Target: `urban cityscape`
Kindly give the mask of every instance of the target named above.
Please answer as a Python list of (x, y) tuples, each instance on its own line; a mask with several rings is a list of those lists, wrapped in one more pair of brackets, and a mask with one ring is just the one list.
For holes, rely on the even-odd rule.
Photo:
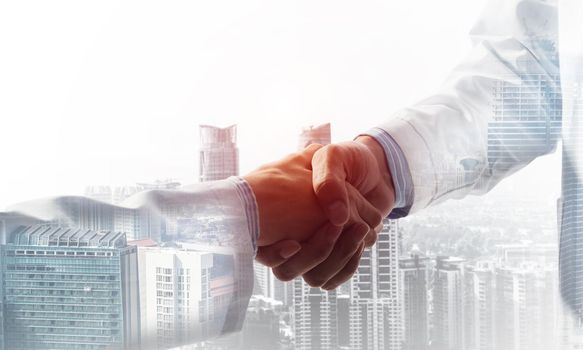
[[(396, 221), (386, 219), (376, 245), (365, 251), (355, 276), (335, 291), (313, 288), (300, 279), (285, 283), (277, 280), (268, 268), (261, 265), (245, 266), (240, 252), (229, 250), (237, 236), (223, 234), (232, 228), (218, 220), (203, 202), (190, 212), (167, 206), (160, 213), (146, 208), (132, 209), (115, 205), (149, 190), (174, 190), (182, 184), (168, 179), (126, 187), (87, 186), (85, 199), (63, 197), (64, 219), (49, 222), (9, 213), (0, 215), (1, 258), (0, 349), (165, 349), (181, 346), (185, 349), (267, 349), (332, 350), (336, 349), (441, 350), (524, 350), (560, 348), (569, 335), (570, 319), (559, 294), (558, 277), (559, 265), (556, 227), (534, 223), (539, 231), (524, 235), (512, 235), (513, 229), (524, 223), (532, 212), (502, 218), (507, 234), (487, 222), (478, 223), (471, 208), (455, 207), (460, 220), (454, 225), (438, 213)], [(201, 125), (199, 182), (212, 181), (239, 175), (236, 126), (224, 128)], [(522, 95), (512, 87), (501, 86), (492, 124), (492, 145), (497, 145), (505, 127), (516, 123), (529, 125), (504, 112), (508, 94)], [(331, 124), (302, 129), (298, 142), (300, 150), (311, 143), (330, 144)], [(475, 164), (469, 159), (460, 159), (457, 180), (466, 181), (474, 175)], [(547, 118), (541, 140), (546, 148), (557, 135), (556, 120)], [(247, 309), (245, 320), (227, 318), (229, 308)], [(243, 331), (223, 337), (217, 337), (241, 326)], [(491, 156), (499, 158), (493, 146)]]

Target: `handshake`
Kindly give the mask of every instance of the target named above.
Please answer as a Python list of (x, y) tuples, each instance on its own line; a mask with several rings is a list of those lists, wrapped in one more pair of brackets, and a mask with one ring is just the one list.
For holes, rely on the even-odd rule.
[(382, 226), (382, 221), (393, 208), (395, 197), (392, 179), (382, 147), (372, 137), (362, 136), (353, 141), (324, 146), (312, 145), (277, 162), (265, 165), (245, 176), (255, 195), (259, 211), (260, 233), (258, 244), (257, 260), (272, 269), (278, 279), (286, 282), (301, 275), (310, 286), (333, 290), (349, 279), (357, 269), (364, 249), (373, 245)]

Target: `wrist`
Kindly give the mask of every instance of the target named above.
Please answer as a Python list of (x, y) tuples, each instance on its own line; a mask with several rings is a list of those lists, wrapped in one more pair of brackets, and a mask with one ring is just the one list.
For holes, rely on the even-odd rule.
[(269, 193), (265, 190), (271, 187), (266, 183), (270, 181), (270, 177), (260, 176), (257, 171), (242, 177), (248, 184), (254, 195), (257, 211), (258, 230), (257, 239), (257, 244), (261, 246), (265, 237), (265, 233), (269, 225), (265, 220), (270, 217), (266, 211), (265, 203), (268, 201)]
[(392, 175), (390, 169), (384, 149), (376, 139), (370, 136), (364, 135), (356, 138), (354, 142), (364, 145), (369, 150), (376, 162), (378, 168), (380, 179), (380, 185), (387, 196), (389, 196), (391, 203), (395, 203), (395, 188)]
[(325, 216), (317, 201), (312, 184), (312, 172), (308, 167), (310, 158), (301, 153), (290, 156), (281, 161), (264, 166), (252, 172), (244, 177), (255, 196), (257, 206), (259, 225), (259, 235), (257, 241), (257, 246), (266, 246), (282, 240), (295, 240), (300, 242), (309, 238), (313, 232), (325, 222)]

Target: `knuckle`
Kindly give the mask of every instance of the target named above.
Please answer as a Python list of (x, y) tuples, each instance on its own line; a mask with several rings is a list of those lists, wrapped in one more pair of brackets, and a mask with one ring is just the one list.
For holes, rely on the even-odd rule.
[(315, 183), (315, 187), (314, 192), (318, 195), (323, 191), (324, 191), (328, 188), (332, 187), (333, 188), (338, 186), (342, 184), (343, 182), (334, 175), (330, 173), (326, 173), (322, 174), (318, 174), (318, 178), (316, 178)]

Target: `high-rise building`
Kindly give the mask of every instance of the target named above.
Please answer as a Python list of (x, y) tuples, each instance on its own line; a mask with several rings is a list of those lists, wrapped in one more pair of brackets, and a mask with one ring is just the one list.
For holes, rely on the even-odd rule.
[(303, 128), (301, 133), (299, 137), (299, 144), (298, 149), (301, 150), (312, 144), (317, 144), (326, 145), (331, 143), (331, 123), (327, 123), (322, 125), (316, 126), (310, 126)]
[(136, 250), (127, 246), (125, 234), (84, 229), (55, 227), (47, 225), (22, 226), (10, 235), (10, 239), (2, 248), (3, 301), (4, 339), (5, 349), (17, 350), (44, 349), (121, 349), (139, 345), (139, 304), (137, 299)]
[(213, 279), (212, 273), (214, 258), (213, 254), (172, 248), (150, 247), (138, 247), (139, 262), (139, 287), (141, 299), (141, 329), (143, 348), (154, 349), (163, 349), (186, 344), (220, 334), (224, 320), (213, 319), (212, 315), (225, 315), (225, 311), (215, 313), (215, 307), (227, 307), (223, 305), (216, 305), (213, 298), (229, 300), (234, 290), (233, 276), (223, 276)]
[(253, 294), (259, 296), (270, 298), (275, 300), (275, 288), (274, 290), (275, 277), (271, 271), (271, 269), (257, 262), (254, 262), (254, 272), (255, 276), (254, 285), (254, 290)]
[[(310, 145), (315, 143), (325, 145), (331, 144), (331, 123), (327, 123), (319, 126), (309, 126), (303, 128), (299, 136), (298, 150), (300, 151)], [(273, 280), (274, 298), (282, 302), (286, 305), (291, 306), (294, 300), (294, 291), (296, 290), (292, 283), (286, 282), (282, 282), (274, 278)], [(303, 288), (308, 288), (310, 287), (304, 284)], [(302, 280), (301, 283), (306, 284)]]
[(495, 334), (496, 340), (495, 349), (518, 350), (534, 350), (553, 349), (557, 348), (556, 339), (557, 318), (559, 310), (558, 284), (556, 269), (552, 267), (543, 267), (534, 263), (524, 263), (520, 266), (512, 268), (508, 267), (503, 267), (496, 269), (496, 283)]
[[(581, 177), (581, 151), (583, 144), (583, 128), (580, 117), (583, 113), (583, 86), (580, 81), (562, 84), (562, 86), (566, 109), (564, 115), (570, 117), (564, 121), (562, 168), (562, 194), (558, 204), (558, 216), (560, 227), (560, 242), (559, 247), (560, 265), (559, 269), (560, 279), (560, 291), (564, 302), (567, 306), (566, 311), (572, 315), (575, 333), (573, 336), (578, 339), (583, 338), (583, 278), (581, 280), (583, 261), (583, 181)], [(577, 347), (583, 347), (583, 341), (577, 340)]]
[[(274, 289), (278, 291), (277, 297), (282, 298), (284, 303), (289, 303), (288, 297), (292, 296), (294, 329), (295, 333), (295, 345), (297, 350), (335, 349), (338, 344), (337, 291), (328, 292), (317, 288), (312, 288), (299, 278), (290, 283), (274, 281)], [(331, 128), (329, 123), (321, 126), (303, 128), (299, 138), (299, 147), (300, 151), (311, 144), (316, 143), (325, 145), (331, 143)]]
[[(561, 137), (562, 119), (562, 97), (559, 70), (541, 70), (541, 61), (528, 59), (517, 59), (517, 73), (513, 74), (507, 79), (495, 81), (493, 86), (492, 119), (488, 124), (488, 158), (489, 168), (494, 178), (498, 178), (498, 171), (506, 172), (518, 163), (527, 164), (530, 160), (547, 153), (554, 148), (557, 140)], [(554, 41), (539, 37), (533, 38), (541, 50), (545, 52), (548, 66), (558, 67), (558, 51)]]
[(400, 259), (399, 264), (400, 283), (403, 306), (403, 323), (404, 333), (403, 350), (425, 350), (428, 345), (428, 295), (429, 259), (422, 256), (421, 252), (414, 248), (410, 253), (410, 257)]
[(403, 339), (402, 306), (399, 283), (399, 232), (397, 222), (386, 219), (375, 245), (363, 253), (358, 269), (351, 282), (352, 288), (351, 294), (352, 298), (352, 306), (350, 312), (350, 349), (387, 349), (394, 350), (401, 349)]
[(239, 157), (237, 145), (237, 129), (236, 125), (230, 126), (226, 128), (222, 128), (206, 125), (200, 125), (200, 139), (201, 143), (200, 154), (200, 164), (199, 166), (200, 174), (199, 178), (201, 182), (220, 180), (239, 175)]
[(350, 295), (346, 294), (342, 294), (337, 296), (337, 318), (338, 322), (337, 326), (338, 330), (338, 347), (341, 349), (349, 349), (350, 345), (350, 318), (351, 300)]
[[(525, 162), (551, 150), (560, 136), (562, 123), (561, 94), (556, 88), (556, 83), (549, 80), (549, 76), (545, 74), (532, 74), (522, 77), (519, 85), (503, 81), (494, 82), (493, 120), (488, 123), (488, 160), (491, 168), (497, 168), (504, 171), (512, 167), (518, 162)], [(540, 94), (545, 95), (545, 99), (538, 98)]]
[(438, 257), (436, 261), (434, 275), (434, 282), (432, 290), (433, 304), (432, 333), (431, 336), (433, 346), (439, 350), (464, 350), (465, 338), (464, 318), (466, 315), (464, 312), (464, 268), (462, 259), (449, 257)]
[(473, 331), (473, 342), (475, 350), (495, 350), (495, 314), (496, 308), (495, 273), (495, 262), (488, 260), (475, 262), (471, 276), (471, 286), (474, 298), (473, 303), (472, 321)]
[(336, 291), (323, 291), (319, 288), (315, 288), (308, 286), (303, 280), (297, 279), (293, 281), (294, 291), (293, 311), (294, 317), (295, 349), (300, 350), (332, 350), (337, 348), (338, 340), (337, 297)]

